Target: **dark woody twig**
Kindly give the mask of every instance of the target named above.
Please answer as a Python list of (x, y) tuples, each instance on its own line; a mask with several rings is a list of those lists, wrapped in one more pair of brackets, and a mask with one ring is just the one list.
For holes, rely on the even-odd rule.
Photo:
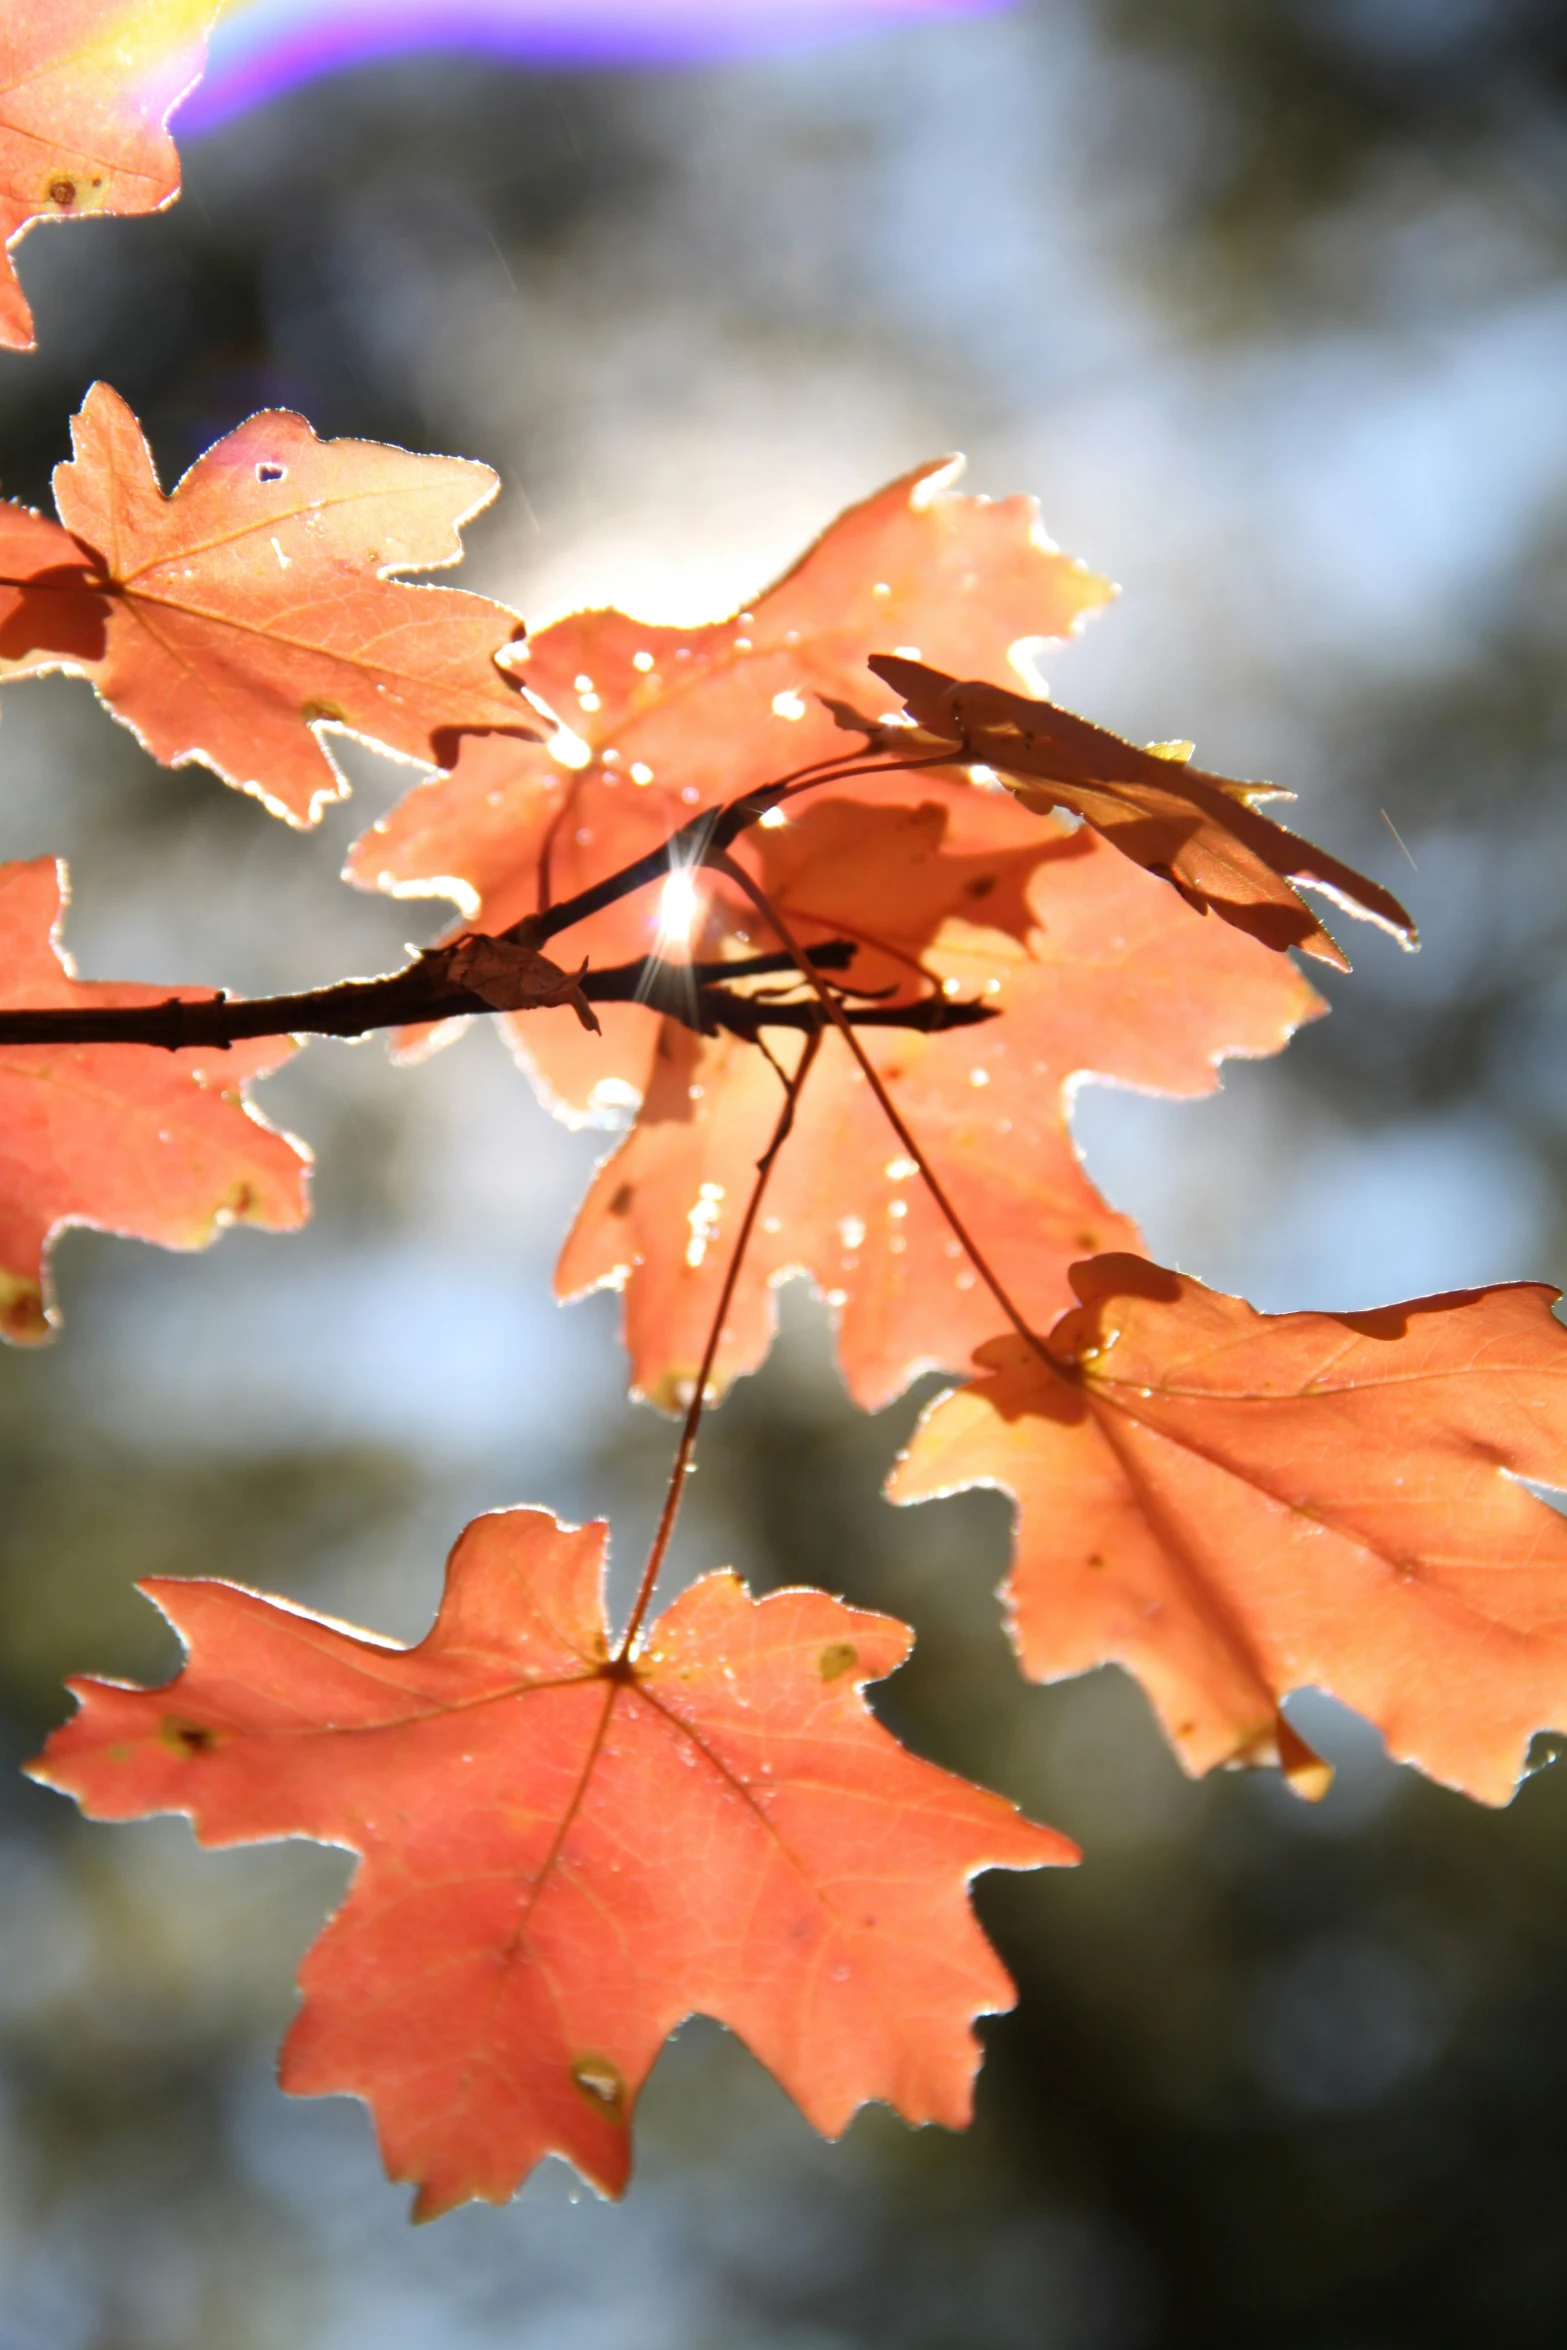
[[(168, 1049), (223, 1049), (243, 1039), (294, 1034), (355, 1037), (381, 1029), (494, 1013), (495, 1005), (471, 990), (452, 986), (443, 975), (450, 948), (431, 950), (400, 972), (375, 980), (353, 980), (315, 991), (253, 999), (214, 996), (133, 1006), (0, 1010), (0, 1047), (132, 1043)], [(591, 1002), (639, 1002), (706, 1035), (725, 1031), (751, 1040), (765, 1027), (814, 1030), (824, 1018), (815, 1000), (781, 1001), (735, 992), (734, 982), (793, 971), (793, 957), (773, 952), (736, 961), (682, 962), (653, 958), (582, 974), (580, 992)], [(846, 1014), (855, 1025), (900, 1027), (930, 1032), (991, 1017), (989, 1008), (934, 997), (909, 1006), (851, 1005)], [(812, 950), (811, 961), (823, 972), (846, 971), (855, 950), (851, 942), (833, 941)]]
[[(246, 999), (222, 994), (122, 1007), (22, 1007), (0, 1011), (0, 1047), (132, 1043), (168, 1049), (227, 1049), (237, 1041), (273, 1036), (312, 1034), (355, 1037), (377, 1030), (534, 1007), (526, 1001), (506, 1007), (451, 978), (453, 959), (485, 943), (535, 956), (544, 944), (587, 917), (678, 870), (719, 862), (736, 837), (780, 802), (819, 782), (938, 762), (854, 758), (777, 780), (692, 819), (655, 850), (571, 897), (489, 938), (473, 933), (424, 951), (401, 971), (373, 980), (352, 979), (301, 993)], [(825, 1017), (818, 1001), (775, 1001), (732, 992), (735, 980), (794, 971), (794, 957), (775, 953), (729, 962), (683, 963), (652, 958), (581, 975), (575, 991), (590, 1003), (640, 1001), (706, 1035), (722, 1030), (751, 1039), (767, 1026), (814, 1030)], [(845, 1013), (854, 1025), (891, 1026), (931, 1032), (994, 1016), (989, 1008), (936, 997), (908, 1006), (859, 1006)], [(810, 952), (810, 960), (823, 972), (845, 970), (855, 948), (846, 942), (831, 942)]]

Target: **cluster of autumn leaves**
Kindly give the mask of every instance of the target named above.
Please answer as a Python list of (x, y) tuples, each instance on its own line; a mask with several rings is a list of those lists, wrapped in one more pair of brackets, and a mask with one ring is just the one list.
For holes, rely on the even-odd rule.
[[(538, 633), (490, 600), (403, 577), (449, 564), (495, 479), (479, 465), (316, 437), (298, 416), (253, 416), (164, 495), (131, 411), (96, 385), (56, 478), (56, 519), (0, 506), (0, 679), (71, 670), (166, 764), (197, 760), (302, 828), (342, 789), (329, 745), (342, 729), (417, 761), (426, 776), (351, 852), (356, 885), (457, 901), (463, 971), (505, 974), (550, 911), (589, 895), (561, 938), (566, 963), (646, 968), (644, 998), (575, 1005), (568, 985), (484, 990), (545, 1098), (567, 1118), (630, 1116), (564, 1243), (559, 1290), (621, 1289), (633, 1390), (688, 1419), (767, 1354), (779, 1280), (804, 1273), (830, 1303), (848, 1392), (874, 1410), (933, 1367), (960, 1381), (928, 1411), (888, 1487), (897, 1502), (993, 1483), (1018, 1504), (1008, 1615), (1023, 1671), (1045, 1681), (1115, 1660), (1139, 1677), (1187, 1768), (1278, 1761), (1307, 1795), (1327, 1777), (1280, 1712), (1292, 1689), (1326, 1686), (1378, 1724), (1394, 1753), (1489, 1802), (1506, 1799), (1535, 1730), (1567, 1719), (1567, 1524), (1519, 1480), (1564, 1481), (1567, 1343), (1545, 1288), (1517, 1285), (1357, 1313), (1268, 1316), (1152, 1264), (1074, 1155), (1067, 1104), (1085, 1073), (1181, 1096), (1212, 1091), (1224, 1055), (1272, 1053), (1323, 1006), (1285, 950), (1344, 964), (1297, 883), (1411, 941), (1399, 903), (1263, 814), (1268, 791), (1197, 770), (1187, 745), (1132, 746), (1016, 686), (1028, 646), (1072, 634), (1110, 590), (1042, 537), (1031, 502), (960, 496), (950, 467), (924, 467), (843, 516), (751, 609), (685, 630), (589, 611)], [(603, 1535), (522, 1508), (479, 1519), (456, 1544), (433, 1631), (408, 1651), (215, 1581), (149, 1585), (190, 1652), (167, 1689), (89, 1683), (35, 1770), (102, 1818), (184, 1811), (209, 1844), (306, 1833), (362, 1855), (352, 1892), (307, 1959), (284, 2085), (366, 2098), (392, 2175), (418, 2183), (420, 2211), (505, 2195), (550, 2151), (611, 2193), (625, 2182), (634, 2099), (669, 2031), (695, 2010), (729, 2023), (829, 2133), (872, 2097), (915, 2119), (964, 2120), (978, 2052), (972, 2020), (1012, 1995), (966, 1901), (976, 1871), (1072, 1859), (1066, 1840), (900, 1748), (862, 1695), (907, 1652), (903, 1628), (813, 1590), (753, 1598), (720, 1572), (617, 1640), (602, 1612)], [(305, 1215), (301, 1149), (260, 1120), (244, 1089), (295, 1047), (286, 1035), (218, 1049), (0, 1040), (0, 1303), (12, 1338), (48, 1331), (47, 1246), (72, 1221), (190, 1247), (238, 1217), (282, 1230)], [(57, 946), (62, 884), (48, 861), (0, 868), (0, 1015), (160, 1000), (168, 991), (76, 981)], [(713, 975), (748, 1019), (717, 1027), (702, 1008)], [(708, 854), (701, 820), (745, 804), (731, 840)], [(398, 1037), (407, 1058), (442, 1041), (430, 1027)]]

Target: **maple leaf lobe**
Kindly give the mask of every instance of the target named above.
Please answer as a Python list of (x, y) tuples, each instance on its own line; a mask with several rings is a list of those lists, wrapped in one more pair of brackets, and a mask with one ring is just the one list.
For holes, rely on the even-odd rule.
[[(879, 1001), (975, 1000), (997, 1015), (985, 1027), (924, 1034), (862, 1028), (860, 1039), (971, 1230), (1004, 1247), (1009, 1287), (1030, 1321), (1046, 1328), (1070, 1300), (1066, 1271), (1075, 1258), (1137, 1237), (1097, 1194), (1077, 1158), (1068, 1128), (1068, 1088), (1086, 1072), (1183, 1095), (1211, 1091), (1224, 1053), (1274, 1051), (1322, 1004), (1294, 967), (1224, 926), (1199, 923), (1179, 899), (1082, 830), (1070, 837), (999, 795), (921, 776), (918, 807), (891, 797), (907, 780), (858, 785), (887, 797), (810, 801), (788, 826), (755, 834), (737, 850), (801, 944), (855, 940), (854, 984)], [(719, 1390), (764, 1359), (776, 1324), (778, 1281), (803, 1270), (839, 1314), (838, 1359), (856, 1402), (879, 1409), (925, 1367), (960, 1369), (993, 1324), (993, 1308), (840, 1037), (827, 1034), (804, 1089), (729, 1311), (712, 1380)], [(752, 1045), (731, 1036), (700, 1040), (672, 1022), (659, 1031), (651, 1085), (631, 1135), (600, 1169), (556, 1268), (563, 1298), (606, 1284), (622, 1289), (634, 1389), (673, 1409), (696, 1374), (748, 1190), (781, 1099), (776, 1075)], [(774, 943), (758, 915), (746, 912), (753, 946)]]
[(979, 762), (1004, 778), (1023, 805), (1044, 811), (1063, 806), (1092, 826), (1124, 854), (1175, 888), (1199, 913), (1208, 911), (1278, 952), (1293, 946), (1341, 971), (1350, 968), (1342, 951), (1298, 893), (1300, 885), (1313, 888), (1353, 916), (1378, 924), (1408, 950), (1419, 943), (1412, 919), (1395, 895), (1260, 814), (1257, 802), (1278, 795), (1274, 787), (1216, 776), (1187, 764), (1185, 743), (1138, 747), (1049, 701), (1032, 699), (979, 679), (961, 680), (915, 658), (876, 654), (868, 665), (901, 696), (920, 733), (911, 740), (911, 752), (946, 742), (965, 763)]
[[(1454, 1293), (1360, 1314), (1266, 1314), (1138, 1259), (1110, 1255), (1072, 1269), (1080, 1304), (1060, 1319), (1041, 1353), (1008, 1336), (977, 1350), (975, 1382), (931, 1407), (888, 1485), (892, 1499), (913, 1502), (984, 1481), (1015, 1498), (1019, 1528), (1008, 1600), (1014, 1639), (1029, 1675), (1050, 1680), (1117, 1660), (1140, 1679), (1186, 1767), (1281, 1759), (1308, 1793), (1325, 1784), (1278, 1709), (1293, 1690), (1316, 1685), (1339, 1697), (1381, 1728), (1393, 1755), (1488, 1803), (1509, 1798), (1535, 1731), (1567, 1720), (1567, 1523), (1520, 1480), (1560, 1485), (1567, 1470), (1567, 1335), (1550, 1310), (1557, 1292), (1530, 1283)], [(1489, 1659), (1483, 1678), (1472, 1671), (1477, 1640)]]
[(347, 787), (320, 729), (337, 726), (421, 765), (449, 761), (470, 729), (536, 741), (542, 728), (524, 687), (497, 658), (524, 633), (517, 614), (481, 595), (393, 575), (446, 567), (461, 558), (461, 527), (494, 496), (496, 474), (471, 460), (414, 455), (384, 444), (319, 440), (302, 416), (262, 411), (214, 444), (165, 496), (138, 420), (116, 391), (95, 383), (72, 425), (74, 455), (54, 472), (59, 527), (17, 508), (0, 510), (10, 586), (0, 591), (0, 674), (19, 676), (63, 668), (88, 676), (106, 706), (166, 765), (199, 761), (291, 823), (308, 827)]
[(154, 212), (172, 203), (179, 190), (179, 161), (166, 127), (169, 116), (203, 71), (205, 33), (216, 11), (216, 0), (8, 0), (0, 20), (0, 242), (0, 345), (22, 351), (34, 347), (33, 321), (10, 255), (39, 220)]
[[(67, 1225), (84, 1225), (181, 1249), (204, 1248), (228, 1225), (242, 1220), (272, 1230), (294, 1229), (306, 1219), (308, 1154), (300, 1144), (271, 1128), (244, 1096), (248, 1082), (278, 1067), (296, 1049), (288, 1038), (270, 1038), (218, 1050), (169, 1051), (144, 1045), (36, 1045), (0, 1048), (0, 1335), (20, 1344), (47, 1339), (59, 1325), (48, 1268), (53, 1245)], [(161, 1003), (210, 991), (78, 981), (59, 939), (69, 894), (64, 867), (44, 858), (0, 866), (0, 1006), (81, 1008)]]
[[(573, 614), (537, 632), (529, 643), (529, 687), (581, 740), (582, 764), (570, 772), (550, 752), (473, 738), (449, 775), (417, 787), (351, 851), (348, 873), (358, 884), (398, 894), (456, 895), (466, 918), (494, 932), (595, 882), (663, 840), (693, 814), (845, 748), (825, 700), (877, 691), (866, 657), (880, 645), (910, 641), (973, 672), (1009, 675), (1015, 645), (1073, 633), (1112, 591), (1043, 537), (1032, 498), (989, 501), (953, 491), (953, 460), (920, 467), (839, 516), (788, 571), (735, 616), (688, 629), (642, 622), (612, 609)], [(509, 1039), (556, 1112), (577, 1120), (648, 1086), (654, 1046), (650, 1025), (634, 1006), (605, 1007), (601, 1044), (515, 1022)], [(573, 932), (596, 965), (632, 960), (652, 948), (658, 917), (646, 894), (605, 910)]]
[(441, 1609), (425, 1641), (403, 1650), (221, 1583), (156, 1581), (144, 1586), (186, 1642), (187, 1666), (161, 1691), (77, 1681), (80, 1712), (51, 1739), (34, 1772), (104, 1818), (183, 1810), (212, 1845), (305, 1833), (362, 1855), (349, 1896), (302, 1966), (303, 2005), (284, 2047), (283, 2085), (300, 2094), (351, 2092), (372, 2105), (388, 2171), (418, 2184), (420, 2217), (471, 2197), (504, 2201), (544, 2153), (560, 2152), (608, 2194), (625, 2185), (636, 2096), (667, 2034), (690, 2012), (711, 2012), (743, 2038), (821, 2129), (835, 2135), (866, 2098), (885, 2098), (912, 2120), (968, 2118), (976, 2013), (1010, 2004), (1011, 1986), (968, 1909), (967, 1881), (985, 1866), (1033, 1867), (1076, 1857), (1066, 1840), (902, 1749), (865, 1706), (860, 1684), (896, 1668), (910, 1644), (905, 1628), (811, 1590), (752, 1597), (731, 1573), (704, 1576), (664, 1612), (625, 1672), (611, 1659), (602, 1605), (603, 1527), (562, 1528), (543, 1513), (517, 1509), (475, 1521), (452, 1551)]

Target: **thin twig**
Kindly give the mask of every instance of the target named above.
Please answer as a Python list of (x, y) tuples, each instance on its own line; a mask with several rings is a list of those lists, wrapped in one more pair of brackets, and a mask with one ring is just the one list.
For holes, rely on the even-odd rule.
[(674, 871), (712, 862), (709, 852), (726, 850), (741, 833), (785, 800), (826, 783), (858, 777), (916, 771), (954, 764), (951, 753), (928, 755), (917, 760), (886, 759), (859, 753), (767, 782), (723, 805), (699, 812), (653, 851), (559, 903), (516, 922), (498, 936), (512, 943), (538, 948), (570, 927)]
[(821, 1045), (821, 1026), (807, 1033), (800, 1059), (792, 1078), (779, 1069), (784, 1087), (784, 1101), (770, 1141), (756, 1165), (756, 1176), (721, 1288), (672, 1467), (664, 1506), (623, 1637), (613, 1664), (623, 1670), (647, 1612), (677, 1518), (723, 1331), (774, 1164), (792, 1129), (798, 1097)]
[(800, 972), (813, 988), (828, 1019), (839, 1029), (883, 1112), (909, 1157), (914, 1161), (933, 1200), (979, 1276), (1019, 1336), (1044, 1359), (1049, 1359), (1042, 1340), (1023, 1316), (929, 1164), (922, 1148), (902, 1117), (843, 1010), (813, 966), (808, 952), (797, 943), (786, 921), (764, 891), (726, 851), (716, 851), (707, 861), (740, 887), (793, 956)]

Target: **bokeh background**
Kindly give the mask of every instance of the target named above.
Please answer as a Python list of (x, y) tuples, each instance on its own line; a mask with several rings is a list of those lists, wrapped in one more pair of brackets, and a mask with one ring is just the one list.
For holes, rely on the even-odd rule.
[[(1078, 1129), (1092, 1169), (1165, 1257), (1268, 1306), (1349, 1306), (1501, 1276), (1567, 1274), (1567, 26), (1545, 0), (1039, 0), (704, 61), (574, 68), (433, 47), (288, 87), (185, 140), (186, 196), (168, 217), (37, 233), (21, 252), (42, 352), (0, 363), (0, 474), (6, 494), (42, 501), (80, 392), (101, 374), (145, 416), (166, 479), (258, 405), (296, 405), (318, 428), (487, 458), (506, 489), (471, 537), (468, 577), (541, 620), (590, 599), (683, 619), (739, 606), (841, 505), (928, 454), (966, 448), (972, 488), (1039, 493), (1051, 531), (1126, 591), (1051, 674), (1061, 698), (1141, 738), (1194, 734), (1208, 763), (1296, 786), (1304, 828), (1404, 891), (1427, 938), (1416, 961), (1363, 934), (1331, 1019), (1200, 1106), (1087, 1090)], [(982, 1884), (979, 1903), (1021, 1984), (1018, 2013), (991, 2023), (976, 2128), (956, 2139), (869, 2114), (825, 2148), (742, 2050), (710, 2025), (682, 2032), (644, 2098), (637, 2183), (612, 2211), (550, 2165), (514, 2205), (411, 2232), (355, 2105), (283, 2101), (270, 2077), (294, 1968), (348, 1865), (306, 1846), (201, 1856), (181, 1822), (98, 1828), (11, 1773), (60, 1713), (67, 1670), (161, 1676), (174, 1654), (132, 1582), (142, 1572), (222, 1573), (414, 1638), (430, 1620), (446, 1546), (475, 1509), (518, 1500), (613, 1517), (624, 1575), (655, 1511), (672, 1431), (622, 1402), (614, 1299), (550, 1303), (551, 1256), (602, 1136), (552, 1126), (493, 1037), (477, 1032), (419, 1070), (394, 1070), (381, 1046), (313, 1045), (263, 1096), (320, 1154), (315, 1225), (292, 1241), (240, 1233), (194, 1259), (73, 1233), (59, 1252), (68, 1327), (53, 1350), (0, 1363), (0, 2350), (1162, 2350), (1391, 2350), (1567, 2339), (1567, 1789), (1544, 1767), (1495, 1815), (1392, 1770), (1363, 1724), (1308, 1695), (1299, 1717), (1341, 1770), (1317, 1811), (1262, 1778), (1186, 1783), (1121, 1676), (1031, 1690), (1013, 1672), (990, 1593), (1006, 1559), (1006, 1506), (982, 1494), (895, 1516), (876, 1494), (918, 1398), (870, 1422), (850, 1413), (829, 1367), (822, 1308), (790, 1291), (784, 1345), (709, 1424), (676, 1569), (732, 1562), (758, 1586), (804, 1577), (910, 1618), (922, 1644), (881, 1709), (921, 1750), (1003, 1789), (1086, 1845), (1081, 1871)], [(69, 853), (83, 973), (278, 988), (388, 967), (443, 909), (356, 897), (336, 880), (346, 842), (409, 778), (356, 752), (354, 803), (299, 837), (197, 770), (158, 770), (72, 680), (9, 692), (0, 737), (0, 854)]]

